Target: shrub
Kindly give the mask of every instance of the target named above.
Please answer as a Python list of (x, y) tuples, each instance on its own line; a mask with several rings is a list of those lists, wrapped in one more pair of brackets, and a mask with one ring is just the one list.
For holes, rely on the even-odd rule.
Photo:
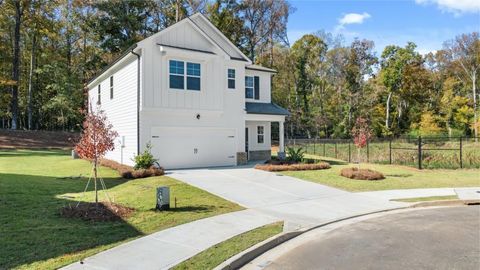
[(301, 147), (296, 149), (292, 147), (287, 147), (286, 151), (288, 161), (297, 162), (301, 162), (304, 158), (305, 151)]
[(135, 163), (134, 169), (148, 169), (155, 165), (156, 164), (158, 160), (154, 158), (152, 154), (151, 155), (151, 150), (152, 148), (151, 143), (147, 143), (146, 147), (144, 151), (144, 152), (139, 155), (135, 156), (133, 160)]
[(130, 179), (143, 178), (153, 176), (159, 176), (164, 175), (164, 171), (162, 167), (158, 168), (153, 166), (147, 169), (140, 169), (136, 170), (130, 166), (121, 164), (115, 161), (104, 159), (102, 159), (100, 163), (103, 166), (111, 168), (118, 171), (121, 177), (126, 179)]
[(351, 179), (364, 180), (378, 180), (385, 179), (384, 175), (382, 173), (372, 170), (368, 169), (350, 168), (344, 168), (343, 170), (342, 168), (340, 175)]
[(318, 162), (320, 163), (308, 164), (257, 164), (254, 169), (257, 169), (274, 172), (277, 171), (290, 171), (311, 170), (316, 170), (329, 169), (330, 167), (329, 163), (323, 162)]

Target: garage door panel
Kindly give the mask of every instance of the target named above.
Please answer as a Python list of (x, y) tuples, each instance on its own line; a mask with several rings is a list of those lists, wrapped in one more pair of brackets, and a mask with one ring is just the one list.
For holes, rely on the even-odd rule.
[(231, 129), (199, 128), (152, 128), (152, 153), (159, 161), (160, 165), (168, 169), (216, 166), (235, 165), (236, 161), (235, 156), (235, 131)]

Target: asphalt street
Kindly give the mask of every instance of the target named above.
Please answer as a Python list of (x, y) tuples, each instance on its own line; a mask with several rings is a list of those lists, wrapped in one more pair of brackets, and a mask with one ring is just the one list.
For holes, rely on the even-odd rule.
[(285, 252), (274, 260), (264, 264), (261, 268), (270, 270), (281, 269), (405, 269), (469, 269), (476, 270), (480, 269), (480, 206), (433, 208), (386, 215), (356, 223), (335, 229), (315, 239), (308, 239), (305, 243)]

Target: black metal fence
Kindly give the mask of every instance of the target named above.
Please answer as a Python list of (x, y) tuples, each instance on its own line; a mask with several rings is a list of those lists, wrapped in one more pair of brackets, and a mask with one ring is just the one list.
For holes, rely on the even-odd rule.
[(480, 168), (480, 138), (464, 137), (402, 137), (398, 138), (377, 138), (369, 140), (365, 148), (357, 149), (352, 139), (286, 139), (286, 147), (302, 147), (305, 151), (307, 155), (312, 155), (338, 159), (350, 162), (366, 162), (386, 164), (397, 164), (415, 167), (421, 169), (426, 168), (430, 169), (443, 168), (447, 169), (464, 168)]

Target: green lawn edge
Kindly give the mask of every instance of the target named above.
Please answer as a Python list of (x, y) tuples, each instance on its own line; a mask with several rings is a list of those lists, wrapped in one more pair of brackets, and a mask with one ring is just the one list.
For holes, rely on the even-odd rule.
[(340, 175), (341, 169), (351, 167), (357, 167), (357, 164), (350, 164), (340, 160), (311, 155), (305, 155), (309, 158), (313, 158), (330, 163), (331, 168), (324, 170), (300, 171), (291, 171), (281, 172), (281, 174), (316, 183), (325, 185), (352, 192), (378, 191), (383, 190), (406, 189), (431, 188), (476, 187), (480, 187), (480, 169), (438, 169), (432, 170), (428, 169), (420, 170), (406, 166), (364, 163), (360, 164), (360, 168), (376, 170), (382, 173), (386, 178), (382, 180), (374, 181), (358, 180), (346, 178)]
[(235, 255), (275, 235), (280, 234), (283, 230), (283, 222), (277, 222), (275, 223), (269, 224), (252, 230), (236, 236), (211, 247), (186, 260), (172, 268), (173, 270), (200, 269), (212, 269), (219, 265), (223, 262)]
[(431, 201), (450, 200), (454, 200), (458, 199), (458, 196), (456, 195), (449, 195), (445, 196), (437, 196), (423, 197), (409, 198), (393, 199), (390, 201), (407, 202), (418, 202)]

